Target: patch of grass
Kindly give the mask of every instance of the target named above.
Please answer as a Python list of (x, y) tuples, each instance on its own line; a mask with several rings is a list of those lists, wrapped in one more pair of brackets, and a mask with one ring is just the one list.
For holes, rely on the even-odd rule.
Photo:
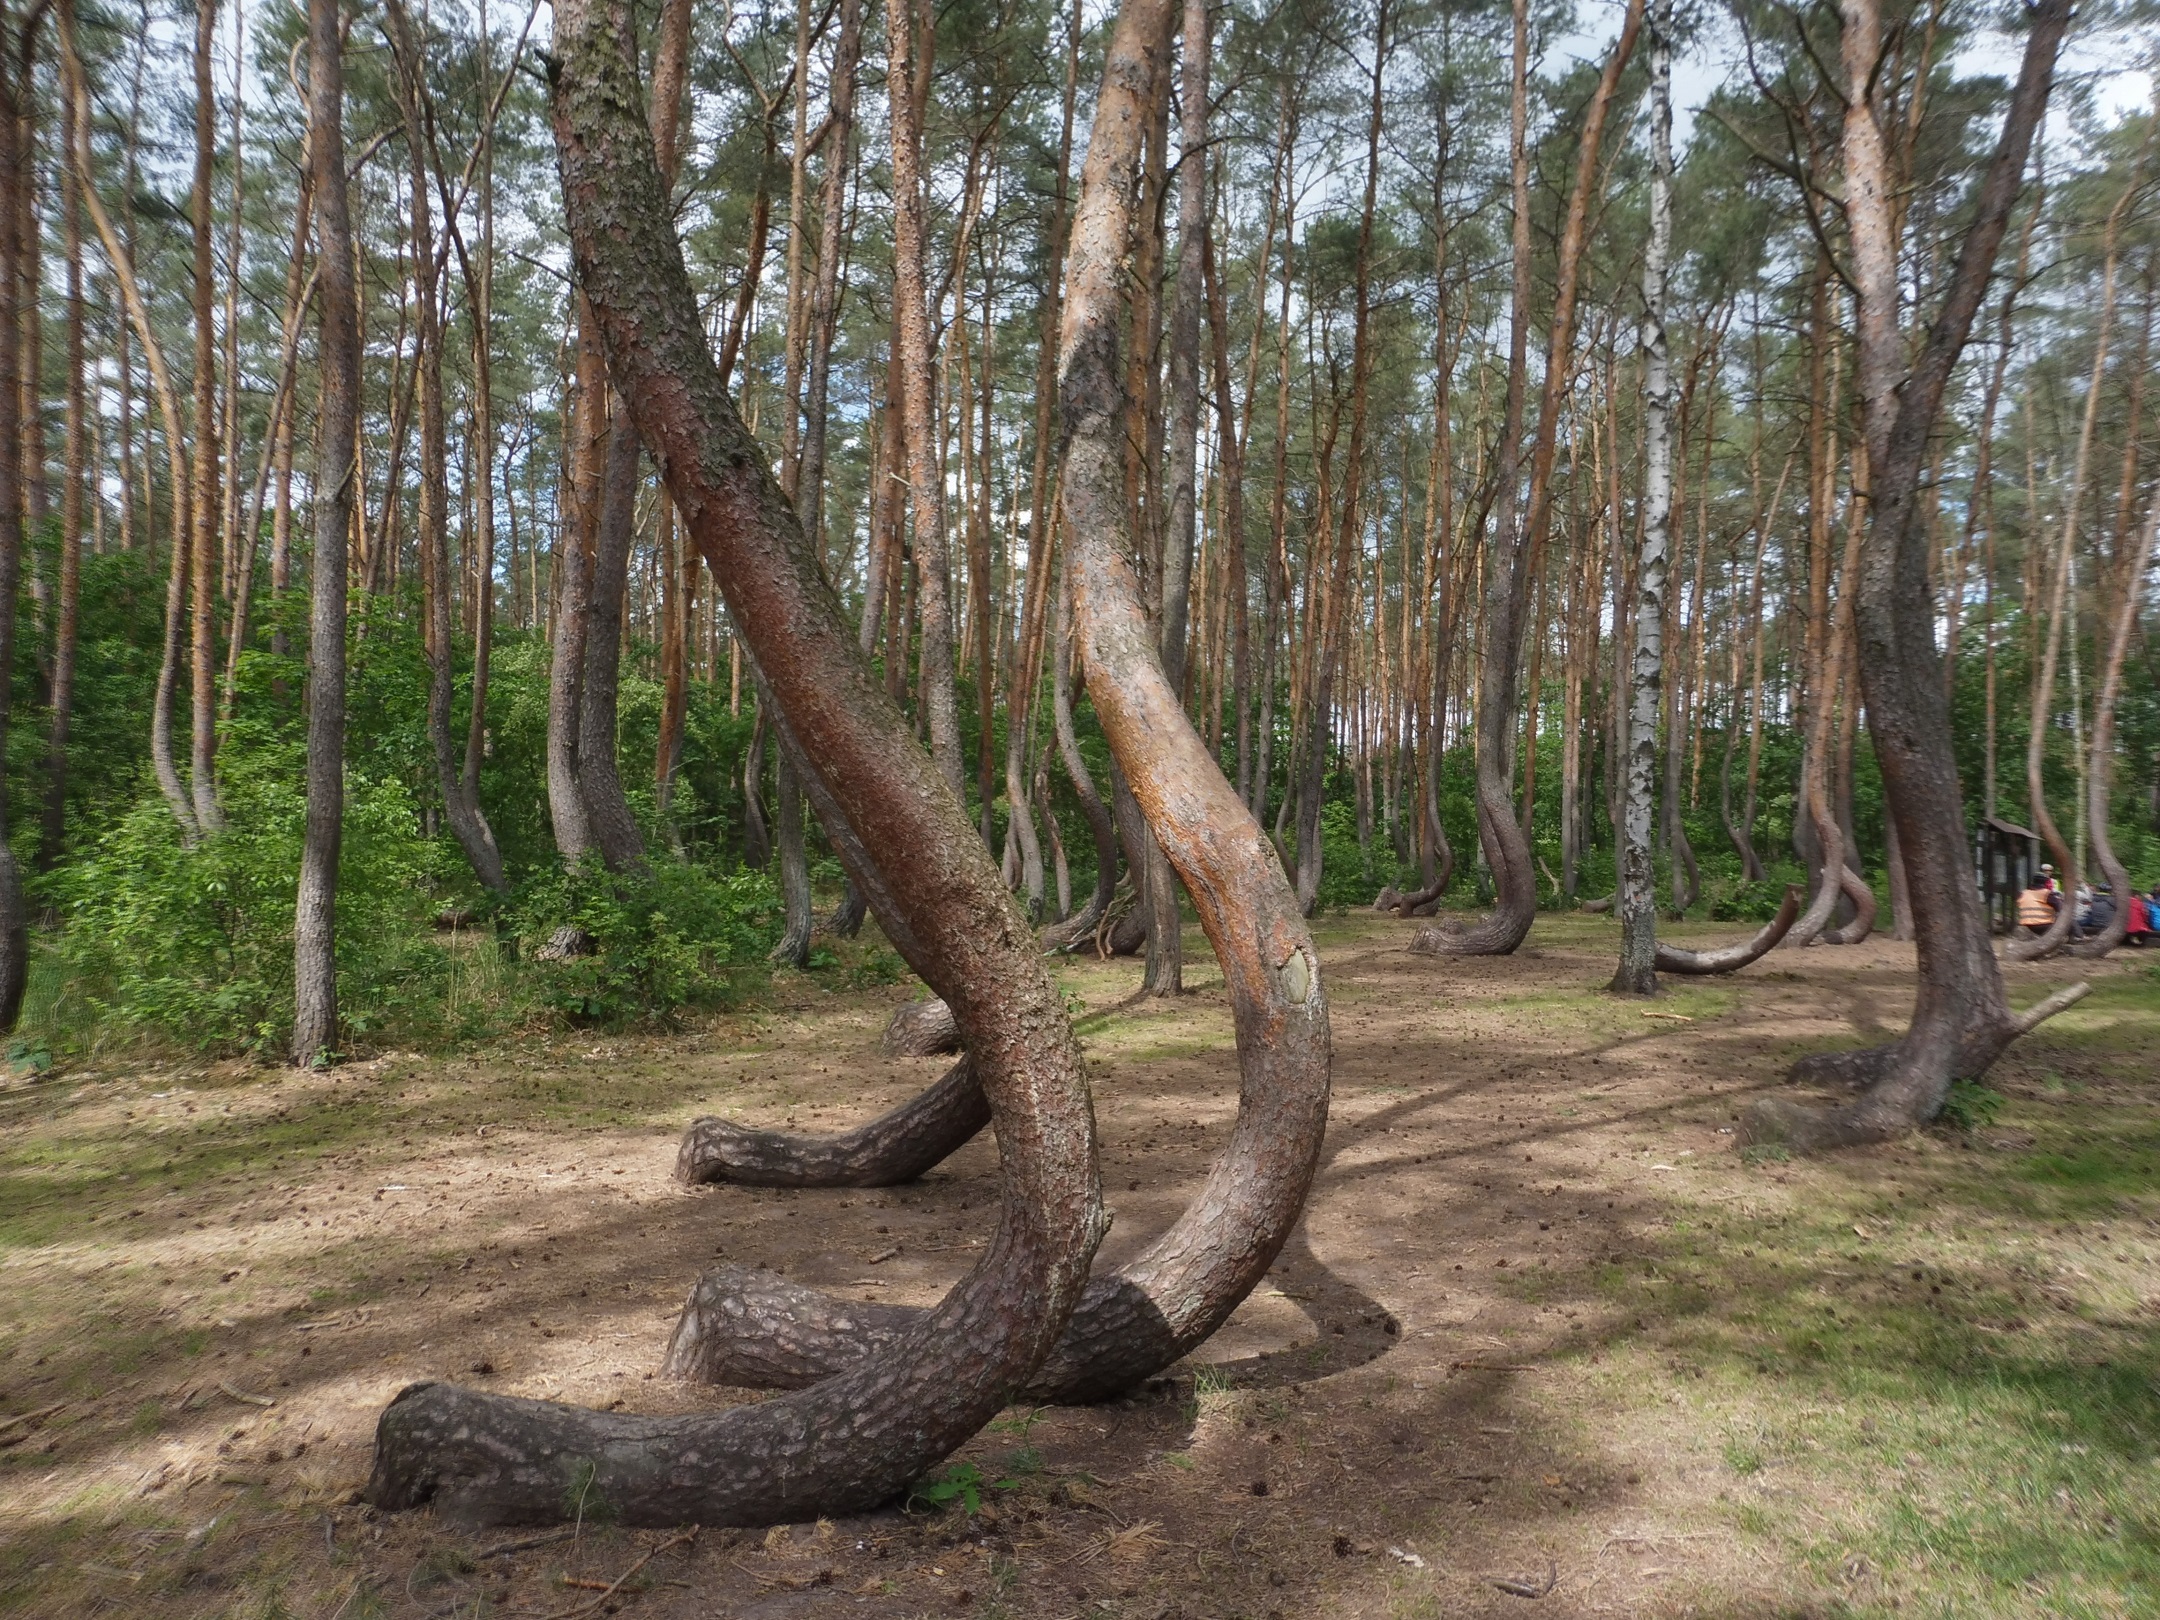
[[(2050, 1096), (2034, 1082), (2060, 1056), (2038, 1042), (1998, 1080), (2005, 1092), (1990, 1124), (2030, 1141), (2030, 1150), (1941, 1138), (1793, 1165), (1794, 1200), (1738, 1214), (1729, 1207), (1678, 1210), (1654, 1261), (1597, 1269), (1596, 1287), (1644, 1325), (1619, 1347), (1614, 1387), (1663, 1400), (1676, 1377), (1685, 1401), (1743, 1415), (1718, 1447), (1732, 1473), (1739, 1528), (1779, 1544), (1855, 1617), (1922, 1614), (1986, 1620), (2160, 1613), (2160, 1316), (2135, 1305), (2154, 1277), (2144, 1236), (2104, 1241), (2129, 1218), (2159, 1212), (2160, 1115), (2145, 1089), (2098, 1083)], [(2114, 1040), (2131, 1024), (2160, 1049), (2160, 994), (2122, 995), (2118, 979), (2107, 1023)]]

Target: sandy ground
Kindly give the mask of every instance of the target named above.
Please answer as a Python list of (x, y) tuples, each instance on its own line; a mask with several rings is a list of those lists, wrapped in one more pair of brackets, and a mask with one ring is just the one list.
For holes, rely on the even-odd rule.
[[(679, 1538), (594, 1524), (544, 1544), (356, 1507), (376, 1413), (399, 1387), (424, 1377), (628, 1410), (683, 1410), (743, 1397), (667, 1385), (651, 1369), (699, 1268), (724, 1256), (861, 1298), (929, 1302), (971, 1263), (995, 1197), (993, 1146), (979, 1139), (918, 1185), (878, 1192), (685, 1191), (669, 1179), (680, 1125), (703, 1111), (808, 1129), (842, 1127), (926, 1085), (941, 1065), (879, 1056), (877, 1035), (904, 988), (836, 992), (794, 981), (777, 1009), (669, 1038), (568, 1037), (448, 1061), (396, 1056), (323, 1074), (103, 1066), (0, 1093), (16, 1222), (0, 1268), (0, 1610), (25, 1614), (784, 1617), (1004, 1614), (1027, 1617), (1832, 1615), (1851, 1594), (1748, 1528), (1745, 1507), (1781, 1485), (1730, 1467), (1674, 1337), (1688, 1301), (1653, 1307), (1614, 1277), (1654, 1270), (1673, 1233), (1708, 1210), (1776, 1220), (1842, 1180), (1889, 1181), (1926, 1154), (1974, 1151), (1929, 1140), (1818, 1164), (1743, 1163), (1730, 1133), (1736, 1110), (1800, 1052), (1894, 1031), (1910, 1003), (1911, 948), (1888, 943), (1778, 954), (1735, 979), (1680, 985), (1650, 1008), (1603, 997), (1615, 933), (1604, 919), (1542, 919), (1530, 947), (1508, 959), (1438, 962), (1404, 953), (1410, 925), (1355, 917), (1320, 926), (1336, 1053), (1332, 1123), (1306, 1217), (1268, 1282), (1199, 1354), (1121, 1403), (1008, 1414), (962, 1453), (992, 1485), (981, 1513), (894, 1510), (835, 1522)], [(1235, 1110), (1236, 1072), (1220, 978), (1195, 932), (1183, 999), (1132, 1005), (1133, 963), (1067, 965), (1097, 1088), (1113, 1261), (1162, 1228), (1197, 1188)], [(2051, 965), (2010, 970), (2020, 1003), (2072, 975)], [(1741, 930), (1684, 929), (1693, 944)]]

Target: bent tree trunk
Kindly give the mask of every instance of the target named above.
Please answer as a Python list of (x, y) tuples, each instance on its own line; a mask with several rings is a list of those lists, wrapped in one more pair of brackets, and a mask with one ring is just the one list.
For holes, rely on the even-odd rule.
[(2112, 758), (2116, 715), (2123, 666), (2160, 524), (2160, 498), (2156, 498), (2143, 526), (2143, 533), (2121, 565), (2121, 581), (2095, 713), (2088, 768), (2088, 819), (2094, 862), (2105, 878), (2114, 901), (2112, 918), (2093, 938), (2072, 947), (2072, 955), (2097, 958), (2120, 946), (2127, 932), (2130, 875), (2113, 847), (2110, 831)]
[(1891, 1046), (1801, 1064), (1795, 1074), (1841, 1078), (1866, 1086), (1860, 1097), (1827, 1112), (1772, 1099), (1756, 1105), (1744, 1120), (1744, 1135), (1810, 1149), (1891, 1137), (1937, 1116), (1953, 1081), (1981, 1076), (2011, 1040), (2084, 995), (2086, 985), (2067, 986), (2024, 1014), (2011, 1013), (1969, 864), (1948, 701), (1934, 638), (1936, 605), (1929, 578), (1930, 544), (1920, 480), (1942, 398), (1986, 288), (2036, 127), (2045, 113), (2056, 57), (2071, 12), (2069, 0), (2042, 0), (2028, 12), (2030, 25), (2019, 77), (1937, 316), (1908, 371), (1906, 337), (1897, 328), (1898, 277), (1889, 170), (1875, 108), (1865, 91), (1880, 60), (1881, 28), (1875, 0), (1843, 0), (1844, 56), (1854, 93), (1846, 114), (1844, 137), (1859, 327), (1859, 381), (1871, 476), (1869, 530), (1855, 597), (1859, 670), (1871, 733), (1906, 865), (1916, 923), (1918, 982), (1913, 1018), (1905, 1035)]
[[(1200, 1195), (1152, 1246), (1117, 1272), (1093, 1280), (1056, 1351), (1023, 1389), (1030, 1400), (1093, 1400), (1132, 1386), (1205, 1340), (1267, 1270), (1298, 1217), (1317, 1159), (1329, 1098), (1330, 1032), (1315, 954), (1297, 904), (1249, 810), (1219, 770), (1167, 679), (1128, 563), (1118, 333), (1120, 272), (1133, 224), (1133, 187), (1153, 72), (1164, 71), (1173, 0), (1126, 0), (1109, 50), (1073, 235), (1061, 345), (1060, 407), (1065, 447), (1062, 494), (1090, 685), (1110, 748), (1129, 774), (1137, 800), (1193, 900), (1230, 987), (1243, 1085), (1237, 1122)], [(669, 1372), (730, 1383), (799, 1384), (838, 1373), (921, 1331), (920, 1311), (842, 1303), (767, 1275), (728, 1267), (704, 1278), (679, 1323), (666, 1365)]]
[(1089, 830), (1096, 862), (1094, 891), (1081, 911), (1065, 922), (1044, 931), (1042, 943), (1047, 951), (1067, 951), (1093, 938), (1112, 902), (1119, 875), (1119, 846), (1112, 814), (1102, 799), (1078, 743), (1071, 698), (1071, 588), (1068, 561), (1058, 600), (1051, 652), (1054, 728), (1060, 757)]
[[(789, 503), (721, 384), (667, 209), (634, 72), (599, 5), (563, 0), (555, 12), (553, 115), (573, 257), (643, 436), (808, 762), (810, 791), (844, 813), (843, 851), (902, 952), (954, 1003), (998, 1131), (1005, 1181), (999, 1224), (981, 1263), (905, 1338), (812, 1390), (754, 1406), (671, 1418), (599, 1412), (425, 1384), (404, 1390), (381, 1417), (368, 1499), (391, 1509), (431, 1502), (455, 1519), (529, 1523), (563, 1517), (572, 1479), (625, 1523), (761, 1523), (869, 1507), (890, 1498), (984, 1423), (1029, 1375), (1065, 1326), (1103, 1228), (1091, 1111), (1076, 1041), (1025, 927), (950, 790), (874, 680)], [(908, 852), (884, 865), (864, 858), (864, 850)]]
[(1521, 625), (1529, 585), (1528, 548), (1518, 526), (1518, 491), (1532, 289), (1527, 132), (1529, 40), (1527, 0), (1514, 0), (1511, 127), (1513, 298), (1505, 407), (1497, 457), (1498, 495), (1492, 519), (1495, 542), (1486, 580), (1476, 722), (1475, 806), (1481, 845), (1496, 893), (1493, 912), (1466, 928), (1434, 926), (1418, 930), (1408, 949), (1419, 954), (1509, 954), (1526, 938), (1536, 911), (1536, 877), (1530, 846), (1517, 817), (1513, 791), (1515, 725)]
[(1788, 885), (1779, 909), (1774, 918), (1746, 942), (1704, 951), (1688, 950), (1661, 942), (1656, 945), (1655, 966), (1657, 970), (1691, 977), (1730, 973), (1746, 967), (1776, 947), (1785, 937), (1800, 914), (1802, 893), (1798, 885)]

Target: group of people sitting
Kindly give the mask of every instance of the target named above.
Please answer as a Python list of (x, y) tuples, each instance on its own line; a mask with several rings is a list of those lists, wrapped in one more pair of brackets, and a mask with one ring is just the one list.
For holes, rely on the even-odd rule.
[[(2021, 932), (2034, 937), (2049, 929), (2070, 899), (2063, 892), (2051, 863), (2043, 863), (2031, 885), (2017, 896), (2017, 920)], [(2160, 943), (2160, 884), (2146, 894), (2132, 887), (2123, 902), (2125, 920), (2124, 943), (2136, 948)], [(2074, 936), (2091, 937), (2107, 929), (2116, 919), (2117, 901), (2106, 884), (2096, 887), (2080, 882), (2075, 899)]]

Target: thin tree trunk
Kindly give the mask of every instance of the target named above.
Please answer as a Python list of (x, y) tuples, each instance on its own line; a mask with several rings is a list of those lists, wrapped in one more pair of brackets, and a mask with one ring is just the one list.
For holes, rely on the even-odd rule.
[[(65, 479), (62, 490), (60, 547), (50, 698), (47, 783), (39, 863), (47, 871), (57, 864), (66, 841), (68, 753), (79, 625), (84, 486), (86, 481), (85, 350), (81, 215), (78, 178), (73, 164), (64, 158), (60, 166), (61, 220), (65, 258)], [(87, 108), (79, 109), (66, 75), (62, 74), (60, 145), (67, 150), (78, 118), (87, 118)], [(4, 967), (0, 967), (0, 1012), (5, 1012)], [(0, 671), (10, 668), (5, 647), (0, 649)], [(0, 1028), (11, 1027), (12, 1020), (0, 1019)]]
[(1411, 951), (1440, 955), (1509, 954), (1521, 944), (1536, 917), (1536, 871), (1514, 796), (1515, 717), (1521, 673), (1523, 639), (1533, 583), (1540, 577), (1562, 398), (1573, 369), (1573, 325), (1583, 249), (1604, 127), (1641, 28), (1644, 0), (1630, 0), (1621, 31), (1586, 108), (1573, 183), (1558, 250), (1558, 281), (1549, 329), (1539, 425), (1531, 457), (1527, 509), (1517, 525), (1517, 491), (1532, 287), (1528, 190), (1528, 0), (1515, 0), (1511, 124), (1514, 279), (1507, 410), (1499, 457), (1499, 504), (1494, 516), (1495, 560), (1486, 578), (1484, 636), (1478, 698), (1478, 812), (1483, 852), (1493, 873), (1497, 898), (1491, 915), (1465, 929), (1426, 928), (1413, 937)]
[(920, 655), (931, 755), (958, 800), (965, 805), (964, 773), (955, 688), (952, 580), (947, 550), (943, 469), (937, 450), (930, 315), (925, 279), (926, 232), (922, 180), (921, 86), (927, 85), (933, 39), (927, 27), (918, 42), (913, 7), (904, 3), (888, 15), (890, 121), (892, 137), (895, 338), (902, 382), (902, 414), (915, 527), (913, 548), (921, 608)]
[[(129, 255), (104, 208), (94, 180), (87, 117), (77, 116), (74, 132), (74, 161), (81, 196), (119, 288), (131, 327), (142, 347), (168, 446), (171, 538), (160, 667), (153, 699), (150, 736), (153, 774), (180, 827), (183, 840), (191, 844), (203, 833), (176, 762), (172, 732), (172, 715), (185, 643), (190, 521), (186, 443), (173, 384)], [(63, 16), (63, 58), (77, 107), (86, 108), (89, 102), (69, 9)]]
[[(25, 195), (30, 180), (20, 147), (28, 102), (35, 89), (29, 74), (29, 32), (41, 17), (34, 10), (19, 37), (9, 14), (0, 21), (0, 69), (0, 674), (11, 674), (15, 664), (18, 597), (25, 537), (21, 415), (23, 358), (21, 349), (23, 284), (18, 219), (32, 206)], [(0, 795), (0, 1035), (13, 1032), (20, 1015), (28, 977), (29, 947), (27, 910), (18, 868), (7, 833), (5, 795)], [(10, 714), (12, 679), (0, 679), (0, 756), (4, 756)], [(72, 4), (62, 0), (64, 25), (72, 29)], [(73, 76), (72, 93), (79, 100), (83, 93), (79, 74)]]
[(2160, 496), (2154, 497), (2140, 535), (2116, 571), (2119, 582), (2096, 701), (2088, 767), (2087, 810), (2094, 862), (2105, 878), (2113, 904), (2111, 918), (2094, 937), (2071, 947), (2072, 954), (2083, 957), (2102, 957), (2123, 942), (2127, 929), (2131, 879), (2113, 844), (2111, 826), (2111, 786), (2116, 716), (2124, 665), (2160, 526)]
[(553, 835), (562, 861), (573, 865), (600, 846), (584, 797), (579, 755), (582, 732), (582, 690), (587, 662), (585, 640), (591, 620), (588, 610), (603, 483), (601, 461), (607, 439), (606, 370), (589, 307), (581, 292), (577, 298), (576, 391), (566, 425), (570, 444), (564, 482), (563, 515), (557, 529), (551, 574), (553, 619), (546, 756), (548, 797)]
[(1622, 926), (1621, 956), (1610, 989), (1619, 994), (1650, 995), (1656, 993), (1656, 911), (1651, 831), (1659, 701), (1664, 662), (1663, 635), (1671, 527), (1672, 473), (1669, 430), (1672, 396), (1666, 315), (1666, 276), (1671, 237), (1671, 0), (1659, 0), (1649, 23), (1652, 162), (1649, 235), (1643, 272), (1644, 438), (1645, 449), (1644, 522), (1638, 557), (1628, 719), (1623, 751), (1626, 760), (1617, 908)]
[[(1159, 645), (1165, 678), (1176, 693), (1184, 692), (1191, 584), (1197, 529), (1196, 483), (1198, 467), (1200, 400), (1200, 327), (1205, 299), (1202, 264), (1207, 208), (1207, 118), (1211, 34), (1206, 0), (1183, 0), (1180, 89), (1178, 247), (1175, 297), (1169, 325), (1170, 407), (1173, 415), (1166, 447), (1168, 518), (1164, 549)], [(1171, 997), (1182, 992), (1182, 891), (1159, 841), (1150, 836), (1147, 879), (1148, 941), (1142, 988), (1146, 994)]]
[(295, 1064), (314, 1064), (336, 1048), (338, 1035), (335, 907), (342, 825), (345, 705), (347, 560), (355, 497), (359, 363), (355, 265), (348, 208), (342, 118), (343, 88), (340, 8), (336, 0), (309, 0), (308, 156), (314, 193), (320, 279), (319, 359), (322, 387), (318, 413), (307, 725), (306, 822), (295, 912), (295, 1020), (290, 1052)]
[(216, 732), (216, 646), (219, 535), (221, 526), (219, 434), (217, 424), (217, 368), (212, 187), (216, 140), (216, 108), (211, 69), (216, 27), (216, 0), (198, 0), (194, 51), (195, 161), (190, 210), (193, 257), (194, 378), (191, 571), (192, 583), (190, 798), (196, 822), (205, 834), (216, 831), (224, 822), (215, 786)]
[(430, 668), (426, 721), (445, 818), (476, 879), (497, 894), (507, 889), (501, 854), (476, 797), (468, 794), (453, 728), (455, 633), (453, 621), (447, 435), (443, 390), (443, 324), (436, 300), (438, 255), (429, 196), (428, 149), (422, 111), (424, 65), (418, 40), (401, 0), (390, 0), (385, 12), (396, 63), (395, 83), (409, 157), (411, 250), (417, 268), (414, 361), (421, 436), (418, 532), (425, 618), (425, 648)]

